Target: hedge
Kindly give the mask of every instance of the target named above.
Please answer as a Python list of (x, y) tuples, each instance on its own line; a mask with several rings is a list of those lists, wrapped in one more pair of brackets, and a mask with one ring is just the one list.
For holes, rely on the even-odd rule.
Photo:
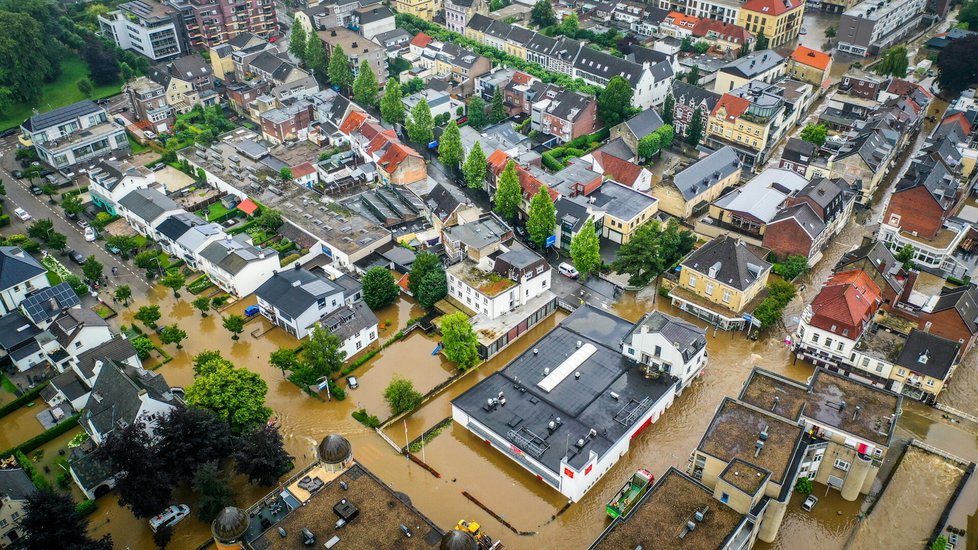
[(72, 429), (79, 426), (78, 421), (81, 415), (75, 414), (62, 422), (40, 434), (12, 448), (0, 453), (0, 456), (5, 457), (18, 452), (25, 453), (30, 453), (45, 444), (68, 432)]
[(0, 227), (4, 227), (9, 225), (10, 223), (10, 216), (8, 215), (0, 215)]
[(90, 499), (86, 499), (76, 504), (75, 510), (77, 514), (82, 516), (86, 516), (91, 514), (95, 512), (97, 508), (96, 502)]
[(352, 413), (352, 417), (365, 426), (369, 428), (376, 428), (380, 426), (380, 420), (375, 416), (369, 415), (366, 410), (362, 408)]
[(24, 453), (18, 451), (14, 454), (16, 460), (38, 490), (43, 490), (51, 489), (51, 484), (34, 466)]
[(0, 418), (13, 412), (37, 397), (43, 389), (47, 386), (48, 382), (44, 382), (29, 390), (21, 396), (0, 408)]

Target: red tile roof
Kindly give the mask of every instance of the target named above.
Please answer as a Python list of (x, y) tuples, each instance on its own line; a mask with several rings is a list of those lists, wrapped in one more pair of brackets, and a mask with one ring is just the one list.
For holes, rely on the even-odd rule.
[(641, 166), (600, 151), (597, 151), (592, 154), (595, 160), (600, 166), (603, 171), (603, 175), (632, 188), (644, 169)]
[(305, 162), (292, 168), (293, 179), (299, 178), (315, 173), (316, 169), (314, 165), (310, 162)]
[(831, 61), (830, 56), (826, 53), (799, 45), (791, 55), (791, 59), (802, 64), (816, 68), (823, 71), (827, 68)]
[(715, 116), (724, 108), (727, 120), (733, 120), (745, 113), (750, 106), (750, 102), (746, 99), (730, 94), (724, 94), (718, 102), (711, 113), (711, 116)]
[[(516, 169), (522, 190), (525, 197), (533, 197), (544, 183), (533, 175), (524, 166), (517, 165)], [(511, 159), (506, 153), (500, 150), (495, 150), (487, 159), (489, 170), (497, 177), (502, 173)], [(559, 195), (554, 189), (547, 188), (552, 200), (556, 201)]]
[(421, 159), (421, 156), (413, 149), (399, 143), (393, 143), (380, 158), (377, 165), (388, 174), (392, 174), (398, 170), (402, 162), (409, 157), (413, 157)]
[(741, 44), (747, 43), (753, 39), (753, 35), (744, 28), (734, 24), (729, 24), (713, 19), (700, 19), (693, 27), (692, 32), (693, 36), (700, 37), (706, 37), (711, 31), (719, 35), (719, 39), (734, 43)]
[(909, 96), (912, 92), (917, 91), (921, 92), (927, 97), (932, 99), (934, 97), (932, 93), (928, 91), (925, 87), (919, 85), (900, 78), (894, 78), (890, 83), (887, 90), (889, 92), (899, 96)]
[(248, 215), (252, 215), (258, 210), (258, 205), (253, 201), (249, 197), (237, 204), (236, 208), (241, 211)]
[(804, 5), (804, 0), (749, 0), (741, 6), (742, 10), (750, 11), (772, 16), (779, 16), (790, 11), (798, 8)]
[(873, 318), (881, 303), (881, 289), (862, 269), (856, 269), (835, 274), (828, 280), (823, 288), (813, 300), (811, 306), (813, 314), (810, 324), (816, 327), (853, 340), (858, 338), (867, 322)]
[(359, 128), (367, 119), (367, 114), (361, 111), (353, 110), (341, 124), (339, 130), (340, 128), (341, 133), (348, 135)]
[(503, 151), (497, 149), (487, 157), (487, 162), (492, 173), (497, 176), (504, 170), (510, 159), (510, 156)]
[(419, 47), (424, 48), (428, 46), (434, 39), (430, 36), (420, 31), (418, 34), (414, 36), (410, 42), (410, 45)]
[(526, 85), (536, 80), (536, 78), (526, 73), (520, 71), (516, 71), (510, 81), (519, 85)]

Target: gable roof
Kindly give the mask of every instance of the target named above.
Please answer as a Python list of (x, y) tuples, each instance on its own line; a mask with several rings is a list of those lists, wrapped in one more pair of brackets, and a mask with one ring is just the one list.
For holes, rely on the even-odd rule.
[(659, 114), (654, 109), (648, 109), (636, 115), (624, 122), (629, 131), (639, 140), (644, 137), (654, 132), (665, 124)]
[(169, 211), (178, 210), (183, 210), (176, 202), (154, 189), (143, 188), (134, 190), (120, 199), (119, 203), (133, 214), (148, 223), (165, 213)]
[(341, 124), (339, 128), (340, 132), (347, 135), (360, 128), (368, 118), (368, 116), (365, 112), (358, 110), (352, 110)]
[(21, 284), (33, 278), (43, 274), (47, 271), (38, 261), (20, 247), (14, 246), (0, 246), (0, 290), (4, 290)]
[(169, 68), (171, 75), (182, 80), (193, 80), (211, 75), (212, 71), (210, 66), (202, 56), (195, 53), (172, 60), (169, 64)]
[(226, 239), (212, 242), (200, 252), (200, 256), (231, 275), (236, 275), (253, 262), (264, 259), (266, 253), (255, 247), (234, 239)]
[(69, 283), (63, 282), (54, 286), (41, 289), (30, 294), (21, 302), (20, 306), (30, 319), (35, 323), (43, 323), (50, 320), (66, 309), (80, 305), (80, 299)]
[(684, 360), (688, 361), (697, 353), (706, 346), (706, 331), (694, 325), (679, 318), (658, 311), (654, 311), (647, 314), (635, 324), (628, 336), (629, 343), (634, 335), (648, 332), (660, 334), (682, 354)]
[(779, 16), (792, 10), (800, 7), (804, 5), (804, 0), (749, 0), (740, 7), (743, 10), (751, 11), (771, 16)]
[[(410, 44), (411, 46), (415, 46), (420, 48), (424, 48), (428, 46), (434, 39), (430, 36), (422, 32), (420, 32), (411, 39)], [(475, 19), (475, 17), (472, 18)]]
[(714, 116), (723, 110), (728, 121), (732, 121), (741, 116), (747, 111), (750, 106), (750, 102), (746, 99), (729, 93), (724, 93), (719, 100), (710, 115)]
[(608, 80), (616, 76), (621, 76), (632, 85), (633, 89), (638, 86), (646, 69), (643, 65), (616, 57), (608, 53), (577, 44), (579, 53), (567, 53), (567, 61), (574, 59), (573, 65), (578, 70)]
[(727, 178), (741, 168), (741, 164), (734, 149), (729, 146), (725, 146), (720, 149), (701, 159), (669, 179), (674, 187), (678, 189), (687, 202)]
[(118, 365), (112, 361), (106, 361), (96, 379), (82, 416), (83, 420), (104, 437), (117, 428), (123, 428), (133, 423), (136, 419), (142, 404), (141, 395), (144, 391), (149, 398), (172, 405), (177, 402), (168, 385), (161, 375), (144, 369)]
[(641, 166), (615, 156), (598, 151), (594, 151), (592, 155), (596, 163), (600, 165), (603, 175), (629, 187), (633, 187), (636, 181), (645, 169)]
[(98, 315), (89, 309), (79, 308), (73, 308), (67, 310), (56, 318), (49, 328), (49, 330), (55, 337), (62, 347), (67, 348), (69, 344), (75, 340), (80, 334), (82, 329), (94, 327), (108, 327), (108, 323)]
[(86, 379), (90, 379), (95, 373), (95, 365), (97, 361), (112, 361), (119, 363), (125, 362), (130, 359), (138, 355), (130, 340), (119, 335), (115, 335), (113, 338), (101, 344), (78, 355), (76, 359), (76, 367)]
[(741, 240), (723, 235), (708, 242), (688, 255), (681, 263), (683, 269), (692, 269), (725, 285), (742, 291), (748, 288), (760, 279), (771, 268), (771, 264), (760, 258), (753, 252)]
[[(810, 324), (816, 327), (853, 340), (858, 339), (863, 329), (875, 314), (881, 302), (881, 289), (862, 269), (854, 269), (832, 275), (810, 305), (813, 313)], [(851, 327), (853, 334), (848, 333)]]
[(823, 52), (800, 45), (791, 53), (791, 59), (797, 62), (823, 71), (827, 68), (831, 61), (830, 55)]
[(677, 104), (681, 104), (694, 107), (703, 106), (703, 117), (705, 118), (713, 111), (721, 97), (721, 95), (711, 90), (707, 90), (701, 87), (689, 84), (681, 80), (677, 79), (672, 82), (672, 94)]
[(973, 284), (954, 288), (943, 288), (931, 312), (935, 313), (946, 310), (955, 309), (969, 330), (973, 334), (978, 333), (978, 288)]
[(783, 209), (768, 223), (769, 227), (779, 223), (791, 222), (796, 224), (813, 240), (823, 232), (826, 226), (824, 222), (812, 208), (808, 203), (803, 202)]
[(847, 266), (864, 259), (868, 261), (883, 277), (887, 283), (898, 295), (903, 291), (904, 285), (903, 281), (896, 277), (901, 267), (888, 247), (882, 241), (873, 241), (844, 254), (835, 267), (835, 271), (839, 271)]
[[(753, 78), (770, 70), (776, 67), (784, 61), (783, 57), (772, 50), (762, 50), (751, 53), (746, 56), (732, 61), (720, 68), (720, 71), (749, 79)], [(779, 0), (770, 0), (777, 3)], [(768, 0), (756, 0), (764, 2)]]
[(315, 274), (305, 269), (290, 269), (276, 273), (258, 288), (254, 293), (260, 298), (294, 318), (298, 318), (310, 308), (317, 307), (317, 300), (335, 294), (344, 294), (343, 288), (326, 278)]
[(895, 363), (912, 371), (941, 380), (945, 380), (958, 360), (961, 345), (957, 342), (920, 330), (912, 329)]
[(25, 500), (27, 496), (34, 492), (36, 488), (29, 477), (23, 469), (18, 468), (14, 469), (0, 469), (0, 495), (7, 497), (14, 501), (21, 501)]
[(752, 41), (754, 37), (745, 28), (735, 24), (730, 24), (717, 20), (704, 18), (697, 21), (692, 29), (693, 36), (700, 37), (706, 37), (711, 33), (715, 33), (719, 39), (736, 44), (746, 44)]

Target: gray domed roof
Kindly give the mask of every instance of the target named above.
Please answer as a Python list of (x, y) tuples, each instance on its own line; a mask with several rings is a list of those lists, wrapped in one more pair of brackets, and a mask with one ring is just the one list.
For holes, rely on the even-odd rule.
[(440, 550), (478, 550), (478, 544), (474, 537), (468, 532), (454, 529), (447, 532), (442, 539), (439, 546)]
[(247, 514), (239, 508), (230, 506), (223, 509), (214, 520), (212, 523), (212, 533), (216, 539), (224, 541), (230, 541), (240, 539), (248, 529), (249, 521)]
[(317, 448), (317, 453), (320, 460), (328, 464), (339, 464), (349, 459), (352, 454), (352, 447), (349, 441), (340, 435), (332, 434), (324, 438)]

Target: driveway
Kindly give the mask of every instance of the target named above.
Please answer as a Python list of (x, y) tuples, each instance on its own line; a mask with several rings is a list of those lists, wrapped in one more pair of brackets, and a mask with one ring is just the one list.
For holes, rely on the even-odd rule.
[[(103, 264), (110, 281), (108, 290), (117, 285), (126, 284), (132, 288), (134, 295), (144, 294), (149, 288), (142, 273), (105, 250), (103, 241), (85, 242), (83, 230), (72, 221), (66, 218), (60, 204), (49, 204), (47, 195), (35, 196), (30, 193), (28, 180), (16, 180), (9, 173), (18, 166), (15, 156), (17, 141), (15, 136), (0, 141), (0, 175), (6, 190), (6, 212), (12, 213), (15, 208), (20, 207), (27, 211), (34, 219), (47, 218), (53, 222), (56, 231), (66, 235), (69, 248), (78, 251), (86, 256), (93, 255)], [(10, 229), (15, 232), (26, 233), (27, 227), (32, 221), (22, 222), (11, 214), (11, 222)], [(82, 276), (81, 267), (74, 264), (65, 257), (59, 256), (60, 260), (77, 275)], [(110, 270), (114, 266), (119, 268), (119, 276), (112, 276)]]

